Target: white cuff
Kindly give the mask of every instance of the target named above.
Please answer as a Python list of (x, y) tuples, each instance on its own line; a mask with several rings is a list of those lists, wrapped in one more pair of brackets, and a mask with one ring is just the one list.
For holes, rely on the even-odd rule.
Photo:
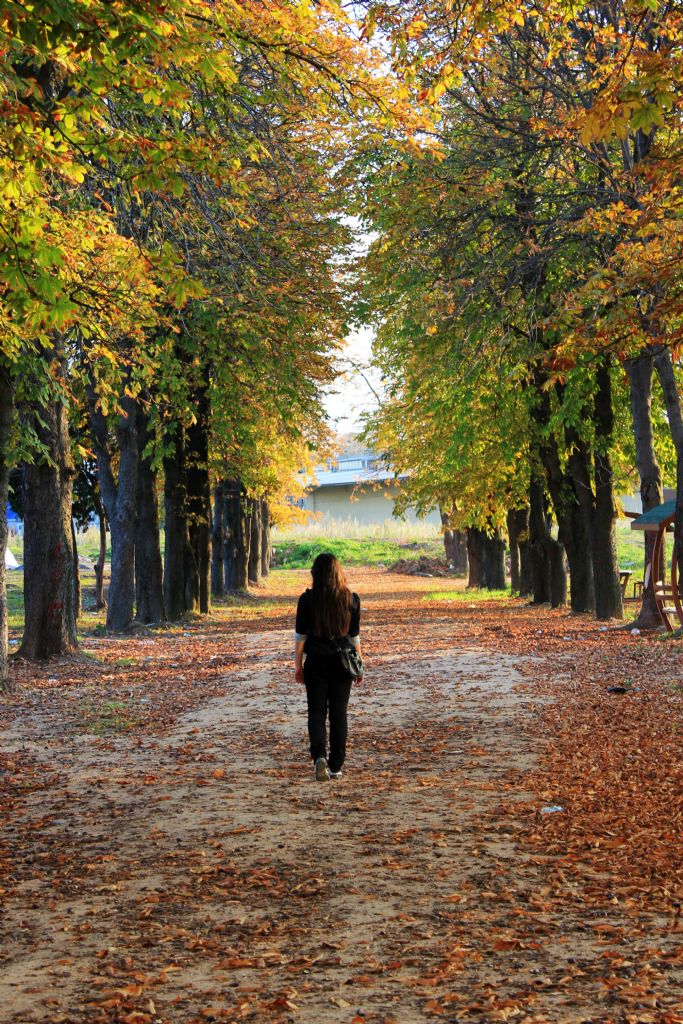
[(350, 636), (349, 639), (350, 642), (354, 648), (359, 649), (360, 647), (360, 635)]
[(295, 643), (304, 642), (307, 638), (307, 634), (301, 634), (295, 631), (294, 635), (295, 641)]

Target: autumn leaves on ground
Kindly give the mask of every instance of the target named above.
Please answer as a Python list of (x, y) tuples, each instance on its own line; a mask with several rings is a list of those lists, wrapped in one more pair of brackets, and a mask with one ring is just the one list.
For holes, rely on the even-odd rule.
[(292, 608), (307, 574), (279, 571), (257, 595), (185, 626), (124, 639), (86, 638), (83, 655), (36, 670), (20, 667), (20, 689), (1, 706), (0, 1021), (122, 1024), (260, 1021), (345, 1024), (431, 1021), (683, 1022), (682, 827), (681, 659), (676, 642), (600, 627), (587, 618), (459, 595), (434, 598), (435, 580), (399, 576), (377, 569), (352, 571), (351, 584), (363, 595), (367, 680), (352, 694), (350, 754), (342, 781), (316, 785), (307, 760), (304, 696), (292, 676)]

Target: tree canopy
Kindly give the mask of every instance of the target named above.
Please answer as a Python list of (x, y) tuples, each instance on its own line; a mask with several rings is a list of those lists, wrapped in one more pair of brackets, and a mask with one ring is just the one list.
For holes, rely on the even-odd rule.
[[(256, 572), (257, 522), (290, 515), (313, 452), (329, 444), (321, 401), (350, 322), (373, 322), (388, 398), (367, 429), (405, 482), (400, 506), (440, 507), (452, 526), (497, 536), (513, 511), (529, 515), (527, 540), (537, 568), (536, 597), (562, 601), (562, 587), (551, 593), (553, 544), (562, 546), (569, 562), (572, 608), (621, 615), (614, 536), (614, 489), (634, 486), (637, 469), (646, 506), (661, 499), (662, 466), (683, 465), (683, 425), (676, 378), (682, 316), (679, 247), (682, 25), (676, 4), (655, 0), (596, 4), (382, 2), (369, 4), (170, 0), (163, 4), (61, 0), (48, 4), (2, 3), (0, 249), (0, 502), (4, 507), (11, 467), (21, 465), (28, 508), (52, 508), (59, 534), (48, 541), (68, 566), (75, 558), (69, 526), (76, 466), (94, 467), (112, 537), (111, 629), (207, 607), (210, 536), (215, 594)], [(49, 536), (34, 523), (27, 577), (38, 579)], [(358, 259), (352, 217), (370, 234), (368, 256)], [(74, 644), (75, 628), (59, 620), (52, 649)], [(163, 571), (159, 535), (160, 515), (166, 528)], [(683, 507), (680, 503), (675, 536), (683, 542)]]

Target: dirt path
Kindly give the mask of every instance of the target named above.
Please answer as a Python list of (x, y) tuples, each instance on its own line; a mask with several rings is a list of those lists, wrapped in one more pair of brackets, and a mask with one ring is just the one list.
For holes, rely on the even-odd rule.
[[(649, 992), (629, 996), (640, 1008), (634, 1017), (623, 1016), (625, 996), (605, 989), (605, 934), (595, 932), (595, 910), (580, 898), (559, 910), (547, 900), (551, 889), (574, 886), (552, 856), (537, 855), (525, 842), (530, 830), (545, 828), (544, 797), (526, 786), (547, 744), (539, 732), (539, 713), (548, 704), (548, 692), (528, 686), (543, 662), (498, 651), (437, 618), (421, 624), (416, 616), (425, 585), (412, 582), (399, 605), (379, 587), (369, 609), (366, 646), (371, 665), (367, 683), (352, 693), (349, 758), (342, 781), (316, 785), (308, 768), (303, 691), (291, 681), (291, 628), (248, 629), (230, 635), (213, 659), (230, 659), (231, 671), (218, 668), (215, 686), (182, 703), (171, 727), (151, 736), (144, 729), (101, 737), (74, 729), (65, 701), (18, 701), (2, 735), (4, 755), (36, 767), (24, 790), (12, 791), (14, 816), (1, 845), (11, 872), (1, 887), (0, 1021), (4, 1024), (75, 1022), (141, 1024), (217, 1021), (290, 1021), (305, 1024), (411, 1023), (436, 1018), (488, 1021), (675, 1020), (675, 992), (668, 997), (668, 1017), (653, 1015)], [(630, 944), (629, 956), (641, 956), (656, 929), (665, 946), (663, 922), (643, 912), (641, 937)], [(599, 923), (618, 932), (626, 920), (617, 904), (609, 913), (599, 909)], [(146, 670), (153, 672), (154, 650), (164, 664), (172, 639), (156, 640)], [(191, 672), (178, 661), (181, 693), (197, 686)], [(413, 628), (410, 645), (399, 642)]]

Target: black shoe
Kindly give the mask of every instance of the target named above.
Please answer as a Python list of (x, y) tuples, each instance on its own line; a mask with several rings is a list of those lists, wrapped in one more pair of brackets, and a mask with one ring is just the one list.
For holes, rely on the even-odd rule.
[(323, 757), (319, 757), (315, 763), (315, 775), (316, 781), (328, 781), (330, 777), (326, 759)]

